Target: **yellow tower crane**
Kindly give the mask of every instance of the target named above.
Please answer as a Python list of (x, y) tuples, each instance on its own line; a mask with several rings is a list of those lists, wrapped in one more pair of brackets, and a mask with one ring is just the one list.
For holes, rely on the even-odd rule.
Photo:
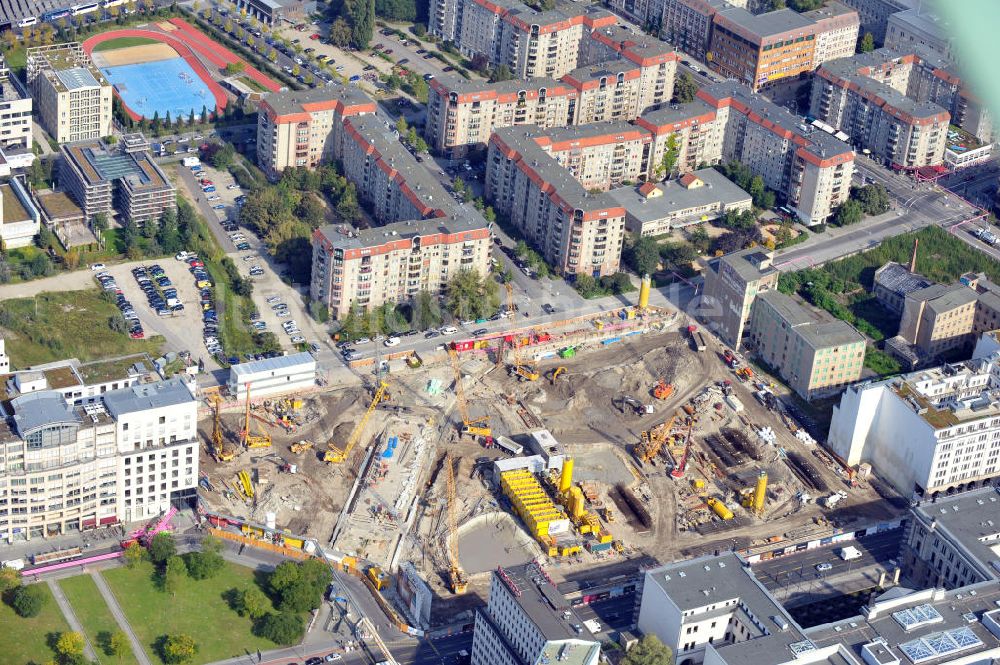
[(453, 593), (460, 594), (467, 592), (468, 581), (458, 558), (457, 533), (457, 523), (455, 503), (456, 495), (456, 488), (454, 468), (454, 461), (449, 454), (445, 460), (447, 485), (448, 539), (448, 553), (450, 561), (450, 582)]
[(448, 350), (455, 377), (455, 385), (456, 399), (457, 403), (463, 423), (462, 433), (474, 436), (492, 437), (492, 431), (489, 425), (489, 417), (485, 416), (477, 419), (470, 419), (464, 393), (463, 379), (457, 353), (452, 349)]
[(241, 432), (241, 441), (246, 449), (271, 447), (272, 443), (270, 434), (266, 431), (261, 429), (256, 433), (251, 432), (250, 427), (252, 418), (251, 416), (250, 385), (248, 382), (247, 387), (245, 417), (243, 429)]
[(360, 438), (366, 425), (372, 414), (385, 395), (388, 387), (388, 383), (381, 379), (379, 384), (375, 391), (374, 396), (366, 412), (356, 425), (343, 449), (342, 449), (330, 442), (328, 444), (328, 450), (324, 456), (324, 461), (328, 463), (341, 463), (345, 461)]
[(508, 336), (512, 341), (512, 362), (508, 369), (511, 376), (516, 376), (524, 380), (531, 381), (535, 381), (539, 379), (540, 375), (537, 369), (532, 364), (522, 363), (520, 353), (520, 347), (515, 336), (516, 330), (516, 319), (513, 314), (514, 309), (513, 286), (509, 282), (505, 284), (507, 295), (507, 307), (510, 314), (511, 326)]
[(231, 449), (227, 450), (225, 447), (221, 424), (221, 407), (222, 399), (217, 393), (211, 396), (214, 412), (214, 425), (211, 437), (212, 445), (212, 454), (217, 462), (228, 462), (235, 458), (235, 454)]

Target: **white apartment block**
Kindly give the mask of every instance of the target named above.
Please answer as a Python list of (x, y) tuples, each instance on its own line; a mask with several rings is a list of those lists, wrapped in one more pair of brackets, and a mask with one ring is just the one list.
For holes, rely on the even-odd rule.
[(834, 407), (828, 445), (850, 466), (869, 461), (875, 471), (906, 496), (930, 496), (954, 488), (962, 488), (1000, 475), (1000, 376), (1000, 353), (988, 357), (919, 371), (881, 382), (866, 382), (849, 388), (843, 393), (840, 404)]
[(313, 248), (311, 298), (326, 304), (332, 317), (341, 318), (349, 313), (353, 304), (361, 311), (373, 309), (385, 303), (402, 303), (424, 291), (436, 295), (443, 292), (449, 280), (462, 270), (473, 270), (484, 276), (489, 273), (492, 241), (488, 224), (473, 210), (470, 214), (426, 220), (410, 220), (372, 229), (357, 231), (345, 227), (327, 226), (314, 231), (312, 242)]
[(251, 399), (278, 394), (301, 393), (315, 387), (317, 379), (317, 363), (311, 353), (301, 352), (278, 357), (231, 365), (227, 388), (230, 395), (238, 401), (246, 400), (249, 392)]
[(111, 134), (112, 104), (112, 87), (79, 44), (73, 43), (27, 48), (27, 82), (43, 124), (58, 143), (75, 142), (102, 138)]
[(13, 148), (27, 149), (31, 147), (32, 117), (33, 102), (31, 97), (17, 76), (12, 76), (4, 58), (0, 57), (0, 144), (4, 149)]
[(813, 62), (814, 68), (827, 61), (854, 56), (856, 50), (859, 34), (860, 23), (857, 11), (838, 0), (828, 0), (821, 8), (803, 14), (815, 22), (816, 28)]
[(601, 660), (601, 648), (599, 643), (543, 570), (534, 563), (510, 568), (499, 568), (492, 573), (488, 604), (484, 610), (477, 611), (471, 658), (472, 665), (536, 665), (540, 663), (561, 663), (565, 665), (597, 665)]
[(258, 115), (257, 142), (258, 163), (269, 177), (275, 178), (287, 167), (303, 167), (312, 168), (324, 162), (340, 159), (343, 139), (343, 120), (348, 117), (375, 113), (376, 104), (355, 86), (332, 85), (299, 91), (288, 90), (266, 95), (261, 103)]
[(597, 277), (618, 272), (624, 233), (625, 209), (608, 194), (588, 191), (587, 183), (594, 189), (603, 189), (641, 174), (645, 140), (632, 126), (612, 122), (608, 127), (599, 124), (590, 130), (597, 135), (575, 138), (565, 136), (569, 131), (588, 129), (584, 126), (553, 131), (559, 138), (528, 128), (500, 128), (491, 137), (485, 179), (486, 196), (499, 215), (504, 215), (547, 260), (565, 274), (587, 273)]
[(10, 400), (8, 415), (0, 429), (0, 537), (12, 541), (68, 533), (121, 522), (147, 519), (195, 497), (198, 477), (197, 403), (188, 384), (181, 379), (142, 384), (105, 392), (98, 400), (76, 406), (54, 390), (22, 393)]

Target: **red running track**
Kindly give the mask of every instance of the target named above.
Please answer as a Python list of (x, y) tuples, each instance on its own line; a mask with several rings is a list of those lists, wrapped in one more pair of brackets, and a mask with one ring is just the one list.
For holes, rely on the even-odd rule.
[(168, 21), (179, 29), (171, 34), (182, 40), (199, 53), (221, 68), (231, 63), (240, 62), (244, 65), (243, 74), (247, 75), (271, 92), (278, 92), (282, 86), (252, 66), (241, 58), (182, 19), (174, 18)]
[[(214, 96), (217, 111), (227, 107), (228, 99), (225, 92), (187, 45), (180, 41), (162, 33), (147, 30), (127, 29), (98, 34), (85, 40), (82, 45), (87, 54), (91, 54), (95, 46), (103, 42), (124, 37), (141, 37), (161, 42), (167, 44), (177, 52), (206, 84)], [(131, 118), (136, 122), (144, 117), (126, 106), (126, 110)]]

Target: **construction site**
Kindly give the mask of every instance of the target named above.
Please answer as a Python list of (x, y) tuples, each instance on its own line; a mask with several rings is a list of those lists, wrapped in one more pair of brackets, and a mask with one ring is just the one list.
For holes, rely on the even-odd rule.
[(491, 570), (532, 560), (543, 561), (556, 580), (598, 562), (645, 556), (664, 562), (717, 549), (746, 549), (894, 516), (867, 481), (869, 470), (844, 468), (783, 412), (774, 387), (739, 356), (709, 340), (678, 313), (647, 307), (642, 293), (637, 305), (540, 329), (518, 330), (490, 338), (457, 339), (430, 357), (376, 359), (355, 367), (366, 385), (309, 395), (235, 401), (219, 396), (205, 401), (202, 502), (205, 511), (247, 535), (290, 548), (308, 548), (312, 539), (344, 567), (366, 577), (371, 587), (398, 609), (401, 623), (426, 628), (446, 623), (485, 600)]

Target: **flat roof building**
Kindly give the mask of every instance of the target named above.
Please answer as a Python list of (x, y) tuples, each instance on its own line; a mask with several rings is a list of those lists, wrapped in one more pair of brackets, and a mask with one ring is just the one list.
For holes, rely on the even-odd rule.
[(7, 183), (0, 184), (0, 241), (6, 249), (18, 248), (31, 245), (40, 228), (41, 214), (33, 202), (26, 188), (16, 177)]
[(86, 220), (90, 221), (98, 214), (106, 215), (109, 221), (116, 212), (122, 225), (132, 221), (141, 227), (148, 221), (158, 221), (164, 211), (176, 209), (176, 190), (147, 151), (126, 153), (112, 148), (97, 139), (62, 145), (60, 149), (60, 184), (73, 197), (83, 210)]
[(742, 341), (745, 326), (749, 323), (753, 304), (759, 294), (777, 287), (779, 273), (773, 265), (773, 254), (760, 248), (749, 248), (710, 260), (704, 276), (705, 281), (704, 294), (699, 315), (726, 343), (738, 349)]
[(674, 229), (719, 218), (729, 211), (741, 211), (752, 209), (752, 197), (714, 168), (707, 168), (683, 175), (676, 179), (657, 184), (648, 182), (636, 187), (623, 187), (610, 190), (608, 194), (625, 209), (625, 227), (627, 231), (644, 236), (656, 236), (669, 233)]
[(499, 568), (492, 573), (488, 604), (486, 608), (477, 610), (471, 657), (471, 665), (536, 665), (540, 663), (561, 663), (567, 665), (598, 665), (601, 657), (600, 644), (541, 567), (534, 563), (507, 568)]
[(837, 392), (860, 379), (865, 356), (866, 338), (848, 323), (834, 318), (823, 311), (799, 304), (792, 298), (774, 289), (758, 294), (752, 308), (749, 330), (749, 339), (755, 356), (774, 368), (795, 392), (807, 400)]
[(58, 143), (100, 139), (111, 134), (112, 102), (112, 86), (77, 42), (68, 43), (28, 48), (26, 53), (27, 67), (27, 83), (44, 126)]
[(251, 397), (256, 398), (275, 394), (298, 393), (314, 388), (317, 380), (317, 364), (315, 359), (310, 353), (303, 352), (261, 360), (231, 365), (227, 388), (232, 397), (240, 401), (245, 400), (249, 391)]
[(5, 149), (29, 149), (32, 145), (32, 120), (33, 100), (17, 76), (12, 76), (5, 59), (0, 56), (0, 102), (3, 106), (3, 111), (0, 115), (0, 145)]
[(340, 159), (342, 155), (343, 135), (343, 120), (348, 117), (375, 113), (376, 104), (357, 87), (337, 84), (302, 90), (287, 90), (265, 95), (258, 111), (257, 150), (258, 163), (269, 177), (276, 178), (286, 167), (312, 168), (321, 163)]

